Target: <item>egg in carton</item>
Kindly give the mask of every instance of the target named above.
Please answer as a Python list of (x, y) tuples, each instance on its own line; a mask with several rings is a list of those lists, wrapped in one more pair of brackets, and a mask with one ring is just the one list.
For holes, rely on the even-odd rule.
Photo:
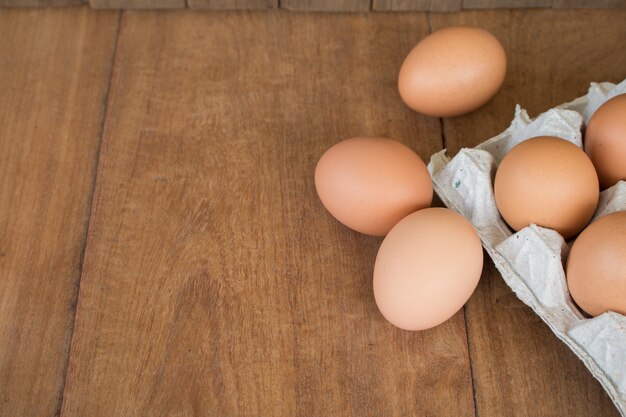
[[(583, 147), (581, 129), (601, 105), (610, 98), (626, 92), (626, 79), (617, 85), (610, 83), (592, 83), (587, 95), (549, 110), (533, 119), (518, 104), (511, 126), (500, 134), (473, 148), (464, 148), (450, 160), (444, 150), (433, 155), (428, 166), (435, 190), (445, 205), (466, 217), (476, 229), (486, 250), (505, 281), (521, 300), (535, 311), (551, 329), (582, 361), (603, 386), (621, 414), (626, 417), (626, 316), (613, 312), (607, 312), (593, 318), (586, 317), (575, 305), (568, 291), (563, 264), (569, 248), (563, 237), (553, 230), (532, 225), (514, 234), (499, 214), (493, 191), (493, 179), (498, 165), (508, 151), (524, 140), (538, 136), (557, 136)], [(600, 193), (600, 200), (593, 220), (616, 211), (626, 211), (626, 182), (622, 181)]]

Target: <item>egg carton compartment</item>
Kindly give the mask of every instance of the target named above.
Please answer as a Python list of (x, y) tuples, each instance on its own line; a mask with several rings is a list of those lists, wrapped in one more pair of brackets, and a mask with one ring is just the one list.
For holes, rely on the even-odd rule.
[[(582, 148), (582, 130), (597, 108), (610, 98), (626, 92), (626, 79), (617, 85), (610, 83), (592, 83), (586, 95), (547, 111), (532, 120), (520, 106), (516, 106), (514, 119), (505, 131), (473, 148), (464, 148), (450, 159), (444, 150), (433, 155), (428, 166), (435, 190), (445, 205), (466, 217), (475, 227), (487, 252), (507, 284), (523, 302), (532, 308), (561, 340), (578, 356), (607, 392), (622, 416), (626, 417), (626, 316), (611, 311), (589, 319), (577, 308), (568, 291), (563, 262), (569, 250), (568, 243), (554, 230), (532, 225), (514, 233), (501, 217), (496, 205), (493, 189), (493, 180), (498, 165), (507, 152), (519, 143), (531, 137), (546, 135), (562, 137)], [(601, 193), (598, 207), (592, 221), (609, 213), (626, 210), (626, 182), (622, 181)]]

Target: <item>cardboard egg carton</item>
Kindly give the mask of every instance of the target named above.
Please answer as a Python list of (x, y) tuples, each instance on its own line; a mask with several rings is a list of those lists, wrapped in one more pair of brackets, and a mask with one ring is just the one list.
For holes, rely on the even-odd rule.
[[(533, 119), (518, 105), (515, 110), (515, 116), (508, 129), (474, 148), (464, 148), (457, 155), (450, 159), (444, 150), (433, 155), (428, 166), (435, 190), (445, 205), (465, 216), (475, 227), (485, 248), (505, 281), (522, 301), (533, 309), (562, 341), (578, 356), (606, 390), (622, 416), (626, 417), (626, 316), (611, 311), (593, 318), (586, 317), (575, 305), (568, 291), (563, 264), (569, 250), (568, 244), (556, 231), (532, 225), (514, 234), (499, 214), (493, 193), (493, 179), (498, 165), (506, 153), (523, 140), (533, 137), (547, 135), (561, 137), (582, 148), (581, 129), (599, 106), (612, 97), (626, 92), (626, 80), (617, 85), (610, 83), (592, 83), (587, 95), (549, 110)], [(621, 181), (612, 187), (602, 192), (597, 210), (592, 221), (611, 212), (626, 210), (626, 182)]]

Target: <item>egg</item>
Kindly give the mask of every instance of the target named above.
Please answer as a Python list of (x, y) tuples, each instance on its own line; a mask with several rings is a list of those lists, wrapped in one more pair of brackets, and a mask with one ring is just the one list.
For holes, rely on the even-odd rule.
[(374, 269), (373, 286), (376, 304), (384, 317), (395, 326), (407, 330), (422, 330), (434, 327), (444, 322), (454, 315), (468, 300), (478, 284), (483, 264), (483, 254), (480, 240), (472, 225), (463, 217), (454, 211), (443, 208), (427, 208), (411, 214), (403, 219), (391, 230), (382, 243), (377, 255)]
[(596, 169), (602, 189), (608, 188), (621, 180), (626, 180), (626, 94), (622, 94), (610, 99), (597, 109), (588, 123), (585, 136), (585, 149)]
[(328, 149), (318, 162), (315, 172), (315, 184), (319, 197), (326, 208), (337, 220), (353, 230), (370, 235), (383, 236), (399, 221), (411, 212), (427, 207), (431, 204), (433, 192), (431, 177), (424, 163), (416, 153), (406, 146), (394, 140), (380, 137), (358, 137), (345, 140)]
[(490, 33), (480, 28), (461, 26), (441, 29), (427, 36), (412, 49), (402, 64), (398, 79), (398, 88), (402, 99), (411, 108), (426, 115), (441, 117), (455, 116), (472, 111), (483, 105), (494, 96), (504, 81), (506, 70), (506, 55), (501, 43)]
[(583, 150), (574, 144), (562, 138), (547, 136), (528, 139), (518, 144), (505, 155), (498, 168), (495, 176), (494, 189), (496, 204), (504, 220), (516, 231), (533, 224), (555, 230), (565, 238), (570, 237), (577, 233), (588, 223), (595, 211), (599, 197), (599, 189), (598, 178), (592, 163)]
[(590, 315), (595, 316), (607, 311), (612, 311), (626, 315), (626, 211), (606, 215), (594, 222), (583, 231), (574, 242), (566, 263), (566, 274), (568, 287), (572, 297), (581, 308)]

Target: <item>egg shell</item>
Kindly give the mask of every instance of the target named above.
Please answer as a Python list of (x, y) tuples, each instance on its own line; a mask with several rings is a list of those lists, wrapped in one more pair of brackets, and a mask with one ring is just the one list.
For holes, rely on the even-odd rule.
[(585, 149), (596, 169), (602, 189), (608, 188), (621, 180), (626, 180), (626, 94), (621, 94), (610, 99), (597, 109), (588, 123), (585, 135)]
[(462, 216), (451, 210), (443, 208), (428, 208), (411, 214), (399, 222), (390, 232), (381, 244), (375, 263), (373, 283), (375, 299), (378, 307), (385, 318), (394, 325), (405, 330), (422, 330), (434, 327), (444, 322), (454, 315), (467, 301), (477, 286), (482, 271), (483, 261), (483, 253), (480, 240), (472, 225)]
[(340, 222), (352, 229), (366, 234), (378, 236), (386, 235), (393, 226), (404, 217), (412, 212), (430, 205), (433, 193), (432, 182), (426, 166), (419, 156), (408, 147), (392, 139), (377, 137), (359, 137), (345, 140), (333, 146), (322, 156), (317, 165), (315, 173), (315, 184), (320, 199), (329, 212)]
[(556, 230), (566, 239), (579, 232), (589, 221), (593, 215), (599, 200), (599, 187), (597, 175), (592, 163), (582, 149), (570, 142), (561, 138), (545, 136), (528, 139), (518, 144), (506, 154), (497, 169), (494, 186), (496, 204), (503, 218), (516, 232), (532, 224)]
[(568, 286), (571, 296), (584, 311), (594, 317), (607, 311), (612, 311), (626, 315), (626, 212), (622, 211), (606, 215), (588, 226), (577, 238), (569, 254), (566, 265), (566, 273)]
[(506, 54), (500, 42), (490, 33), (485, 30), (474, 27), (461, 26), (441, 29), (429, 35), (416, 45), (403, 62), (398, 79), (399, 93), (406, 104), (414, 110), (427, 115), (439, 117), (455, 116), (475, 110), (494, 96), (504, 81), (506, 70)]

